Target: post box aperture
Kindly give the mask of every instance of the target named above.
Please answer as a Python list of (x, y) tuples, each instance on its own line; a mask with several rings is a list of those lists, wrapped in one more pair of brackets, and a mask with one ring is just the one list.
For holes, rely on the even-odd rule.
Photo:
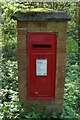
[(56, 71), (56, 55), (57, 39), (57, 33), (52, 33), (34, 32), (36, 33), (32, 32), (29, 32), (28, 35), (27, 39), (28, 41), (28, 99), (35, 100), (51, 100), (55, 99), (55, 87)]

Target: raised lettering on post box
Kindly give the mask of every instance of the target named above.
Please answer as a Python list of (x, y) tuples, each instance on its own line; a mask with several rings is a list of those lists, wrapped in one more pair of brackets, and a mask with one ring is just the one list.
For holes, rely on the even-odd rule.
[(57, 38), (57, 33), (43, 33), (38, 32), (34, 33), (35, 32), (31, 33), (32, 32), (28, 33), (28, 39), (27, 37), (28, 41), (28, 99), (31, 100), (51, 100), (55, 99), (55, 88), (56, 72), (56, 54)]

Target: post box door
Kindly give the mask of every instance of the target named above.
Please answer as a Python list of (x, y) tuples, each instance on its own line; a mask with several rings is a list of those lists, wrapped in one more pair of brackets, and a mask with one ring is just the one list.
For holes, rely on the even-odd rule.
[[(51, 49), (51, 53), (49, 48), (49, 53), (47, 49), (48, 46), (47, 44), (47, 47), (43, 46), (42, 45), (42, 43), (41, 43), (42, 48), (41, 50), (37, 50), (37, 49), (41, 49), (37, 47), (35, 51), (34, 49), (33, 52), (30, 48), (29, 50), (28, 57), (28, 98), (34, 100), (53, 100), (55, 97), (55, 84), (56, 68), (56, 55), (54, 50), (53, 53)], [(36, 36), (37, 32), (34, 36), (33, 34), (33, 38), (35, 37), (36, 39)], [(40, 47), (39, 44), (40, 43), (37, 43), (39, 47)], [(44, 40), (47, 40), (44, 38), (43, 36)], [(29, 40), (28, 40), (29, 42), (31, 41)], [(56, 44), (53, 45), (56, 46)], [(42, 36), (41, 39), (42, 41)], [(38, 34), (40, 34), (39, 32)]]

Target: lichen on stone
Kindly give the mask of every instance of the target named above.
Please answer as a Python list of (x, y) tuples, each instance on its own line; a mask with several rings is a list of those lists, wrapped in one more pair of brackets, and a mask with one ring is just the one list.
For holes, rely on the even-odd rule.
[(45, 8), (29, 8), (31, 9), (27, 8), (29, 9), (23, 9), (19, 11), (22, 13), (34, 13), (41, 12), (39, 13), (46, 12), (55, 12), (56, 10)]

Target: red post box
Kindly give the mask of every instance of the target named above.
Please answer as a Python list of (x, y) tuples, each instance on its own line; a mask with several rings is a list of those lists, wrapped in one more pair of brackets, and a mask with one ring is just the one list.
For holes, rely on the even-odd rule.
[(28, 99), (35, 100), (51, 100), (55, 99), (55, 85), (56, 69), (56, 54), (57, 38), (57, 33), (48, 33), (44, 32), (46, 33), (40, 32), (29, 32), (28, 35)]
[[(66, 12), (60, 11), (49, 11), (49, 10), (45, 12), (37, 12), (37, 10), (33, 10), (35, 11), (24, 12), (22, 11), (18, 11), (13, 14), (12, 18), (17, 21), (17, 28), (18, 32), (17, 36), (18, 40), (18, 85), (19, 95), (19, 99), (23, 106), (27, 108), (27, 110), (31, 110), (32, 107), (37, 108), (37, 110), (42, 110), (43, 112), (43, 108), (46, 107), (49, 112), (49, 113), (53, 111), (57, 113), (60, 112), (61, 114), (63, 107), (64, 87), (66, 71), (66, 41), (67, 25), (67, 21), (71, 19), (71, 18)], [(38, 102), (40, 106), (36, 106), (36, 102)]]

